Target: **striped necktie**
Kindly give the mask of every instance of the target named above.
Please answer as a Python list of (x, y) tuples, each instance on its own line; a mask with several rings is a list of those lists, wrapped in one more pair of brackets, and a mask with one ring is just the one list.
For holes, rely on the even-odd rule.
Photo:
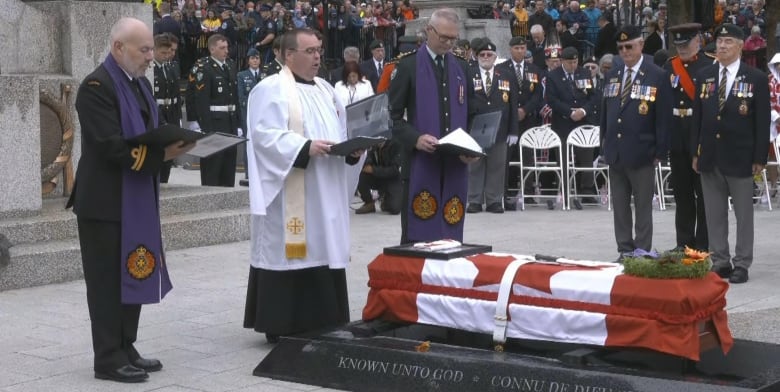
[(519, 87), (522, 88), (523, 84), (523, 74), (522, 65), (521, 63), (517, 63), (515, 67), (515, 72), (518, 82)]
[(721, 72), (721, 77), (718, 88), (719, 106), (719, 112), (723, 110), (725, 103), (726, 99), (726, 95), (727, 73), (728, 73), (727, 68), (724, 67)]
[(492, 82), (492, 80), (490, 76), (490, 71), (486, 71), (485, 82), (485, 91), (486, 95), (489, 95), (491, 90)]
[(631, 90), (632, 78), (632, 70), (631, 68), (627, 68), (626, 75), (624, 82), (623, 88), (621, 94), (621, 106), (625, 105), (628, 97)]

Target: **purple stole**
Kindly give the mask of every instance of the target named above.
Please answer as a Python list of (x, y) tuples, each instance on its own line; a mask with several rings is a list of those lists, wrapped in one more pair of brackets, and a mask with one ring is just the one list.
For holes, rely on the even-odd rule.
[[(121, 303), (126, 304), (139, 304), (158, 303), (172, 288), (164, 258), (161, 234), (158, 192), (158, 177), (124, 167), (122, 183), (121, 252), (119, 256), (121, 280)], [(126, 140), (142, 134), (147, 131), (140, 107), (126, 74), (109, 53), (103, 64), (111, 78), (116, 91), (120, 116), (122, 137)], [(143, 97), (147, 103), (154, 126), (158, 125), (158, 111), (152, 93), (146, 83), (138, 83)]]
[[(407, 236), (410, 241), (430, 241), (444, 239), (454, 239), (462, 242), (467, 192), (468, 166), (461, 161), (457, 155), (433, 154), (418, 151), (413, 154), (410, 168)], [(421, 133), (428, 133), (438, 138), (443, 137), (443, 125), (440, 120), (440, 88), (433, 61), (425, 45), (416, 52), (416, 116), (411, 121), (414, 127)], [(450, 125), (450, 131), (459, 128), (467, 129), (467, 101), (465, 97), (466, 81), (464, 72), (451, 52), (444, 56), (447, 83)]]

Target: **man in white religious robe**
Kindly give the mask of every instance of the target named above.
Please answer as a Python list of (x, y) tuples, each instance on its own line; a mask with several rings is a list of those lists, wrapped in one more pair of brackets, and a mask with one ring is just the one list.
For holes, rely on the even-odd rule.
[(251, 219), (251, 264), (244, 323), (244, 327), (265, 333), (269, 342), (274, 343), (280, 335), (290, 335), (343, 324), (349, 321), (345, 271), (349, 258), (349, 205), (347, 164), (356, 164), (364, 151), (355, 151), (348, 157), (329, 155), (330, 146), (347, 139), (345, 109), (328, 82), (316, 76), (323, 47), (315, 34), (308, 30), (295, 30), (284, 34), (281, 51), (285, 66), (280, 73), (264, 79), (251, 91), (248, 102), (248, 145)]

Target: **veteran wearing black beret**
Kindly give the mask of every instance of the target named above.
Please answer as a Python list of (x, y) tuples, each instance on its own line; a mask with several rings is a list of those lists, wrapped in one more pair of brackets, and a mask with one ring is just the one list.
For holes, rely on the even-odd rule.
[[(741, 28), (732, 24), (723, 24), (715, 29), (717, 62), (702, 69), (695, 76), (695, 98), (693, 123), (697, 125), (692, 136), (693, 169), (700, 172), (705, 207), (710, 250), (713, 263), (713, 271), (723, 278), (728, 278), (730, 283), (745, 283), (748, 279), (748, 272), (753, 260), (754, 235), (753, 214), (753, 196), (754, 176), (762, 173), (767, 161), (769, 141), (770, 110), (767, 74), (742, 62), (740, 58), (743, 45), (744, 34)], [(728, 210), (730, 196), (737, 222), (737, 240), (734, 258), (731, 257), (728, 245)]]
[[(652, 249), (653, 224), (652, 219), (652, 202), (654, 187), (654, 169), (656, 164), (666, 158), (668, 150), (668, 133), (672, 111), (671, 98), (671, 87), (667, 73), (642, 55), (643, 42), (640, 29), (634, 26), (621, 26), (616, 35), (617, 47), (621, 61), (606, 75), (600, 124), (602, 143), (602, 153), (610, 167), (611, 196), (613, 203), (614, 228), (619, 260), (638, 249), (648, 251)], [(632, 196), (635, 207), (635, 217), (631, 208)]]

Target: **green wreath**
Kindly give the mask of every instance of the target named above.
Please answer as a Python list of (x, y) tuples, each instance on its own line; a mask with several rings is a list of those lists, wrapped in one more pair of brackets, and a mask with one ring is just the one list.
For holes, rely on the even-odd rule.
[(624, 274), (633, 276), (656, 279), (699, 279), (705, 277), (712, 267), (712, 262), (708, 253), (694, 250), (687, 247), (685, 251), (669, 251), (662, 253), (656, 257), (649, 256), (627, 257), (623, 259), (624, 270)]

